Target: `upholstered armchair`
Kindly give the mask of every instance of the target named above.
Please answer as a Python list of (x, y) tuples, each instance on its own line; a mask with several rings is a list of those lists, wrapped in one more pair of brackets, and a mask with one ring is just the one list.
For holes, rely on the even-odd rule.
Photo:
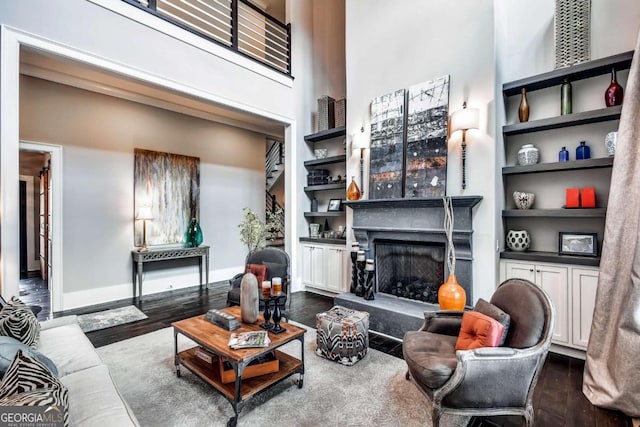
[[(288, 254), (284, 251), (278, 248), (272, 247), (267, 247), (256, 251), (249, 255), (246, 260), (245, 265), (252, 264), (266, 266), (266, 280), (270, 280), (274, 277), (281, 277), (282, 281), (282, 290), (286, 297), (279, 305), (282, 310), (289, 300), (289, 309), (291, 304), (290, 285), (290, 260)], [(236, 275), (230, 281), (231, 288), (228, 293), (227, 302), (227, 306), (240, 305), (240, 286), (244, 272)], [(259, 309), (263, 308), (262, 302)]]
[(498, 347), (489, 347), (455, 351), (456, 342), (462, 323), (462, 311), (425, 312), (425, 324), (420, 331), (407, 332), (403, 344), (404, 357), (408, 366), (407, 379), (411, 379), (432, 403), (432, 422), (434, 427), (438, 427), (440, 418), (443, 413), (475, 416), (520, 415), (524, 417), (526, 426), (532, 426), (534, 414), (532, 403), (533, 392), (550, 346), (551, 337), (554, 326), (554, 311), (550, 298), (541, 288), (526, 280), (510, 279), (501, 284), (489, 302), (510, 316), (510, 323), (504, 344)]

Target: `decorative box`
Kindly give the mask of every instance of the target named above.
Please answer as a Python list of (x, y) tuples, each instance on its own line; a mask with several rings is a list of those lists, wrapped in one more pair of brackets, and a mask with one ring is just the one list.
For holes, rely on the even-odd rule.
[(313, 169), (315, 170), (310, 170), (307, 176), (307, 186), (318, 185), (323, 185), (329, 183), (329, 170), (325, 169)]
[(334, 109), (335, 105), (335, 100), (328, 96), (323, 96), (317, 100), (318, 104), (318, 131), (328, 130), (335, 127), (335, 113)]
[(335, 101), (335, 127), (346, 127), (346, 100), (347, 99), (343, 98)]

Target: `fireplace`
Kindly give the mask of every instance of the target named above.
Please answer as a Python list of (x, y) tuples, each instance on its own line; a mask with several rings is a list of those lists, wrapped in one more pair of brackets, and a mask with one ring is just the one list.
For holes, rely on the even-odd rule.
[(389, 294), (397, 297), (437, 304), (437, 296), (439, 285), (444, 282), (445, 248), (444, 244), (426, 243), (408, 243), (403, 241), (379, 240), (374, 242), (375, 254), (377, 292)]
[[(376, 291), (374, 300), (365, 300), (348, 292), (337, 295), (334, 299), (335, 304), (369, 312), (370, 330), (401, 339), (408, 330), (418, 330), (424, 321), (424, 312), (438, 310), (437, 299), (437, 290), (448, 274), (446, 263), (447, 240), (443, 224), (444, 212), (442, 199), (432, 198), (428, 199), (394, 199), (345, 202), (345, 205), (353, 209), (352, 227), (355, 239), (368, 258), (374, 259), (376, 264)], [(473, 228), (472, 223), (473, 209), (483, 198), (476, 196), (453, 197), (454, 219), (453, 241), (456, 253), (456, 278), (467, 294), (466, 306), (473, 305)]]

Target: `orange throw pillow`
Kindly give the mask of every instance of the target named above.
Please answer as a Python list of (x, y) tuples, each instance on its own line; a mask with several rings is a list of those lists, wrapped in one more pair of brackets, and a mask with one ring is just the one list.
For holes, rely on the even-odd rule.
[(267, 271), (267, 266), (260, 264), (247, 264), (246, 266), (245, 273), (251, 273), (256, 276), (259, 288), (261, 288), (262, 284), (266, 277)]
[(481, 313), (470, 311), (463, 312), (462, 324), (455, 348), (457, 350), (467, 350), (484, 347), (495, 347), (499, 344), (504, 328), (504, 326), (494, 319)]

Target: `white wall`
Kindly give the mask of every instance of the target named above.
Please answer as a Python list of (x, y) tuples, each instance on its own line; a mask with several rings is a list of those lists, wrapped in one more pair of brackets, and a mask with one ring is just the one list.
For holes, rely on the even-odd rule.
[[(370, 125), (370, 103), (373, 98), (418, 83), (450, 74), (450, 113), (461, 108), (463, 101), (480, 110), (480, 131), (468, 134), (467, 161), (467, 190), (461, 190), (460, 137), (452, 139), (449, 144), (447, 175), (447, 195), (480, 195), (484, 199), (474, 211), (474, 298), (491, 296), (497, 281), (495, 244), (495, 182), (494, 105), (494, 14), (492, 0), (436, 1), (404, 0), (401, 7), (394, 2), (378, 0), (349, 0), (346, 4), (346, 66), (348, 110), (347, 117), (347, 133), (352, 136), (363, 125), (368, 136)], [(356, 158), (350, 158), (348, 176), (359, 175), (359, 164)], [(365, 160), (365, 169), (368, 169), (368, 156)], [(365, 182), (365, 194), (369, 190)]]
[[(63, 225), (64, 259), (63, 288), (67, 302), (90, 297), (86, 291), (113, 287), (115, 295), (123, 291), (131, 292), (131, 250), (134, 244), (133, 239), (134, 196), (133, 191), (133, 149), (140, 148), (200, 157), (200, 221), (204, 236), (204, 243), (211, 246), (211, 280), (224, 280), (241, 270), (247, 249), (239, 242), (238, 224), (244, 207), (248, 206), (258, 212), (264, 212), (264, 135), (163, 110), (30, 77), (22, 76), (20, 91), (21, 139), (63, 145)], [(197, 266), (188, 266), (145, 272), (145, 293), (198, 284)], [(79, 296), (70, 294), (85, 292)]]

